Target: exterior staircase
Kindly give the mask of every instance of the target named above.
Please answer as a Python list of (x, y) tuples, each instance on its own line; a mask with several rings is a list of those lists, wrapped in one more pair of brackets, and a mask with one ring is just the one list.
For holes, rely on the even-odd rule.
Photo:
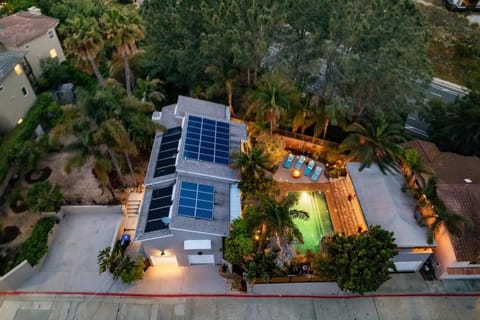
[(126, 204), (125, 205), (125, 212), (126, 216), (125, 223), (125, 231), (134, 231), (136, 228), (137, 223), (141, 205), (143, 196), (143, 193), (130, 193), (129, 197)]

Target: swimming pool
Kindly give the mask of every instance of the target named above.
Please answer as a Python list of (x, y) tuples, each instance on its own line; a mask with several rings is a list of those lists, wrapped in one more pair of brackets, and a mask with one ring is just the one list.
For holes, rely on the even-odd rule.
[(294, 222), (301, 232), (303, 236), (304, 244), (294, 244), (294, 249), (302, 253), (306, 253), (307, 248), (315, 252), (319, 251), (319, 242), (323, 236), (334, 233), (324, 193), (317, 191), (302, 191), (300, 192), (292, 192), (298, 196), (298, 203), (292, 208), (308, 212), (310, 216), (308, 220), (294, 219)]

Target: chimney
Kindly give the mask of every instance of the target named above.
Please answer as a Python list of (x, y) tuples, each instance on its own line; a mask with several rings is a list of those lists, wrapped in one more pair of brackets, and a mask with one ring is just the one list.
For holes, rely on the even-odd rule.
[(34, 6), (33, 6), (29, 8), (28, 7), (28, 11), (30, 14), (37, 15), (41, 15), (42, 13), (41, 14), (41, 9)]

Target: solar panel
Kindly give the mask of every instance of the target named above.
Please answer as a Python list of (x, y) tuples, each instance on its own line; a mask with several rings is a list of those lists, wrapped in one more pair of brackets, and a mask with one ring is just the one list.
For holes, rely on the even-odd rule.
[(152, 197), (150, 203), (147, 217), (147, 221), (145, 227), (145, 232), (149, 232), (164, 229), (169, 226), (165, 223), (165, 219), (168, 218), (169, 214), (170, 207), (172, 203), (172, 199), (173, 185), (168, 187), (154, 190), (152, 193)]
[(184, 157), (190, 159), (206, 161), (221, 164), (228, 165), (230, 162), (230, 149), (229, 145), (230, 127), (228, 123), (194, 116), (189, 116), (187, 127), (187, 133), (185, 141), (184, 153)]
[(181, 127), (174, 127), (176, 128), (169, 129), (163, 133), (161, 143), (159, 148), (157, 160), (155, 168), (154, 177), (158, 177), (167, 175), (175, 173), (175, 163), (178, 146), (179, 141), (181, 136)]
[(183, 181), (181, 185), (178, 209), (178, 214), (184, 216), (202, 219), (213, 220), (214, 195), (214, 186), (199, 184)]

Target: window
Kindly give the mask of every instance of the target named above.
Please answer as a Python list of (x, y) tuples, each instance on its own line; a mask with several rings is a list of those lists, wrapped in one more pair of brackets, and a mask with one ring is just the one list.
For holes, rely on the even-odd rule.
[(14, 68), (15, 71), (17, 75), (21, 75), (23, 72), (22, 68), (18, 63)]
[(57, 53), (56, 49), (51, 49), (49, 52), (51, 58), (55, 58), (57, 57)]
[(27, 96), (28, 94), (28, 92), (26, 88), (24, 87), (22, 87), (22, 90), (21, 88), (23, 96)]
[(48, 31), (48, 36), (50, 39), (54, 38), (54, 34), (53, 30), (49, 30), (51, 31)]

